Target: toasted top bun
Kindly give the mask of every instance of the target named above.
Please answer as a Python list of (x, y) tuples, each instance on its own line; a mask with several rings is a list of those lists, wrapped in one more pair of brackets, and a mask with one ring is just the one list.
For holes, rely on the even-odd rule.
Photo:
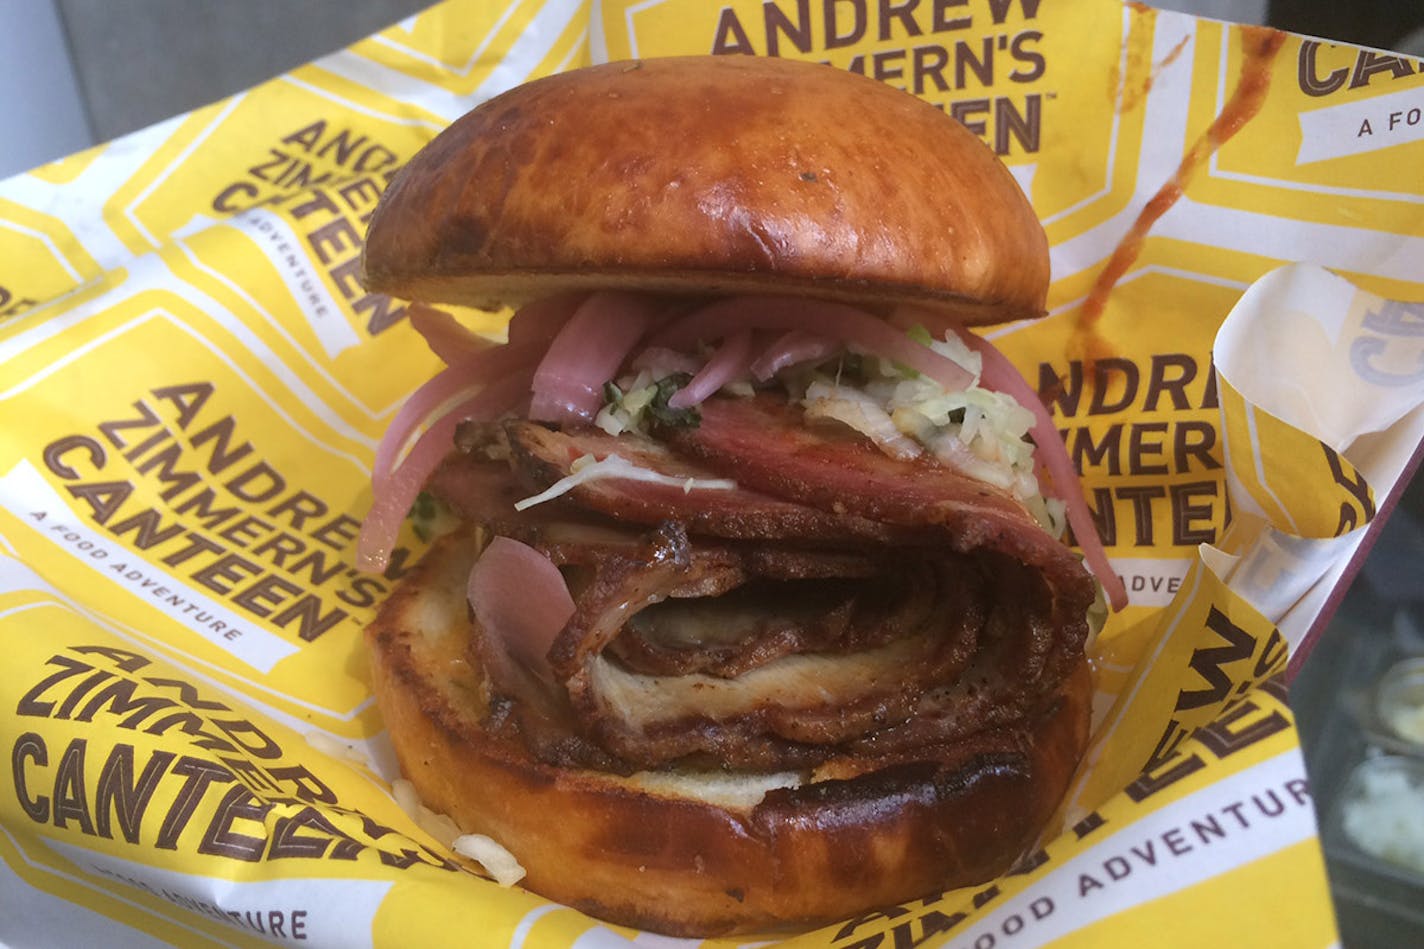
[(939, 109), (880, 82), (824, 65), (741, 56), (673, 58), (611, 63), (537, 80), (492, 99), (455, 122), (413, 158), (389, 187), (371, 221), (363, 263), (367, 288), (406, 299), (494, 308), (568, 290), (613, 287), (699, 294), (780, 293), (813, 296), (880, 307), (906, 303), (955, 314), (969, 325), (1042, 316), (1049, 275), (1046, 235), (1014, 178), (979, 139)]

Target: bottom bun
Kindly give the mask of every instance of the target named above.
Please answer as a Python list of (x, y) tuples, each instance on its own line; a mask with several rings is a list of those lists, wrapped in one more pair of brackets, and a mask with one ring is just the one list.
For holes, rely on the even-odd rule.
[(510, 850), (528, 872), (521, 886), (607, 921), (674, 935), (706, 935), (831, 921), (945, 890), (984, 882), (1005, 872), (1036, 840), (1061, 798), (1086, 745), (1091, 684), (1085, 664), (1070, 677), (1064, 690), (1031, 729), (988, 730), (949, 749), (935, 748), (926, 761), (896, 764), (849, 779), (820, 780), (795, 774), (764, 776), (727, 773), (644, 772), (625, 775), (552, 766), (533, 759), (520, 743), (496, 738), (481, 727), (489, 707), (488, 683), (473, 663), (464, 588), (480, 544), (470, 533), (442, 538), (394, 592), (366, 633), (376, 694), (403, 771), (428, 807), (450, 815), (464, 832), (486, 834)]

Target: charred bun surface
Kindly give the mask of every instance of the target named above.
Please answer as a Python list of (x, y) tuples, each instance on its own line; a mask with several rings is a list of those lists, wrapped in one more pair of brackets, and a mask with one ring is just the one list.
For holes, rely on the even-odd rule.
[(779, 293), (886, 307), (904, 303), (950, 312), (966, 326), (1042, 316), (1049, 275), (1046, 236), (1014, 178), (978, 138), (937, 108), (874, 80), (823, 65), (750, 57), (688, 57), (613, 63), (540, 79), (493, 98), (450, 126), (408, 164), (389, 188), (371, 222), (363, 262), (367, 288), (406, 299), (496, 308), (568, 290), (610, 287), (707, 294)]
[(402, 583), (366, 632), (375, 690), (406, 776), (418, 786), (425, 803), (510, 848), (529, 873), (522, 886), (610, 921), (677, 935), (709, 935), (777, 925), (825, 922), (1000, 875), (1031, 845), (1064, 791), (1087, 741), (1091, 679), (1081, 661), (1044, 712), (1030, 723), (988, 730), (942, 756), (846, 778), (814, 779), (764, 792), (757, 778), (671, 772), (622, 774), (543, 764), (518, 743), (504, 740), (486, 728), (492, 711), (482, 671), (471, 663), (464, 580), (481, 548), (474, 532), (442, 539)]

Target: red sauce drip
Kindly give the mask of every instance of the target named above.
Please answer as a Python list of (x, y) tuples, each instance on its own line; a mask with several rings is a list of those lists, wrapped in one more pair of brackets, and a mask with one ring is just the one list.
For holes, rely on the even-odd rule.
[[(1243, 27), (1242, 31), (1243, 61), (1236, 88), (1212, 123), (1187, 152), (1177, 170), (1145, 206), (1100, 273), (1091, 291), (1079, 309), (1074, 346), (1088, 365), (1111, 354), (1111, 350), (1098, 331), (1098, 324), (1113, 288), (1138, 258), (1150, 229), (1178, 200), (1201, 164), (1258, 113), (1269, 89), (1271, 66), (1286, 37), (1285, 33), (1263, 27)], [(1167, 59), (1174, 58), (1180, 51), (1180, 45)]]
[(1188, 37), (1184, 36), (1163, 59), (1160, 63), (1155, 65), (1145, 85), (1144, 93), (1149, 91), (1158, 74), (1164, 69), (1170, 66), (1178, 59), (1188, 43)]
[[(1159, 62), (1151, 64), (1148, 75), (1139, 88), (1131, 88), (1126, 85), (1118, 69), (1114, 67), (1108, 101), (1113, 102), (1118, 112), (1124, 114), (1133, 110), (1142, 103), (1150, 92), (1159, 74), (1178, 59), (1190, 40), (1190, 36), (1184, 36), (1168, 54)], [(1146, 57), (1129, 53), (1128, 70), (1130, 74), (1140, 69)], [(1150, 46), (1150, 38), (1146, 41)]]

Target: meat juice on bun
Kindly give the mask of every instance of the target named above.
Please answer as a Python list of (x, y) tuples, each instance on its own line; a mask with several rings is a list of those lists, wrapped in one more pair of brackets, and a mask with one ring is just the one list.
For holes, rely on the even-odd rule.
[[(826, 921), (997, 876), (1039, 838), (1087, 745), (1090, 685), (1084, 648), (1101, 581), (1114, 603), (1122, 600), (1051, 418), (1008, 361), (967, 327), (1042, 317), (1049, 273), (1046, 237), (1013, 176), (975, 136), (933, 106), (878, 82), (826, 66), (751, 57), (690, 57), (613, 63), (537, 80), (484, 103), (434, 139), (396, 177), (372, 218), (363, 262), (368, 288), (412, 301), (412, 321), (449, 366), (411, 396), (378, 450), (359, 555), (365, 567), (382, 570), (411, 504), (432, 496), (463, 525), (439, 539), (395, 590), (367, 632), (375, 690), (403, 771), (428, 806), (508, 848), (527, 871), (527, 889), (608, 920), (672, 934), (703, 935)], [(488, 345), (430, 304), (514, 309), (506, 344)], [(1084, 557), (1061, 541), (1070, 523)]]

